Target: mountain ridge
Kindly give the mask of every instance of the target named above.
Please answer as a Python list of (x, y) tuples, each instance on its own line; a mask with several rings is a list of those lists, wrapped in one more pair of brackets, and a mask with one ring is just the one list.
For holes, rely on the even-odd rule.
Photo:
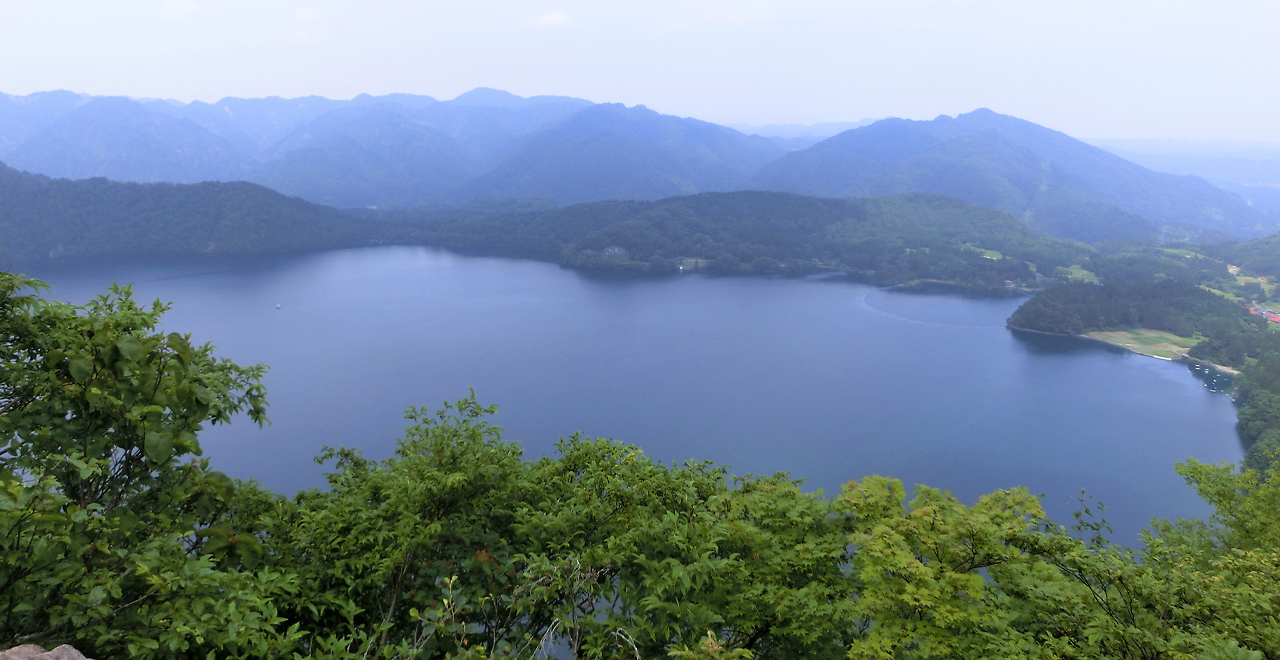
[[(608, 199), (654, 200), (676, 195), (747, 189), (793, 192), (823, 197), (878, 196), (919, 192), (943, 195), (1008, 212), (1039, 231), (1084, 241), (1253, 238), (1276, 230), (1280, 216), (1268, 216), (1238, 196), (1198, 178), (1154, 172), (1057, 131), (986, 109), (921, 122), (889, 117), (809, 144), (814, 138), (761, 137), (695, 119), (663, 115), (647, 108), (553, 96), (520, 97), (501, 90), (478, 88), (447, 101), (407, 94), (361, 95), (342, 102), (318, 97), (220, 100), (211, 104), (85, 96), (63, 91), (0, 99), (0, 118), (15, 118), (0, 128), (0, 145), (12, 166), (34, 172), (76, 178), (99, 176), (128, 181), (248, 180), (319, 203), (347, 208), (458, 205), (481, 199), (550, 198), (560, 205)], [(1241, 188), (1254, 200), (1267, 191)]]
[(649, 200), (679, 195), (741, 188), (756, 169), (782, 152), (768, 139), (743, 135), (736, 130), (694, 119), (662, 115), (643, 106), (627, 107), (621, 104), (597, 104), (542, 129), (512, 155), (511, 159), (450, 193), (450, 201), (460, 202), (481, 197), (550, 197), (561, 205), (610, 199)]
[[(1004, 210), (1051, 234), (1084, 240), (1153, 238), (1170, 226), (1189, 232), (1214, 231), (1236, 235), (1259, 235), (1276, 227), (1234, 195), (1194, 177), (1179, 177), (1152, 171), (1062, 133), (1016, 118), (981, 109), (954, 117), (942, 116), (930, 121), (887, 119), (837, 135), (804, 150), (789, 153), (764, 167), (751, 181), (752, 188), (825, 196), (885, 195), (915, 191), (940, 194)], [(1120, 230), (1104, 235), (1110, 226), (1118, 226)]]

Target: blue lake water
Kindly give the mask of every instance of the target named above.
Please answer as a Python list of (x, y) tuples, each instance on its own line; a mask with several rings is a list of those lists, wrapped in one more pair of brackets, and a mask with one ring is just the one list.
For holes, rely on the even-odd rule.
[(1135, 355), (1086, 340), (1012, 333), (1003, 322), (1024, 299), (887, 291), (837, 278), (790, 279), (684, 277), (644, 279), (589, 276), (540, 262), (460, 256), (424, 248), (386, 247), (298, 256), (45, 264), (25, 269), (53, 285), (53, 297), (81, 302), (115, 281), (133, 283), (140, 298), (172, 301), (165, 326), (217, 344), (221, 355), (243, 363), (266, 362), (272, 426), (260, 429), (244, 421), (207, 431), (202, 440), (217, 469), (285, 491), (320, 485), (324, 468), (311, 461), (323, 445), (352, 445), (379, 459), (390, 454), (405, 424), (403, 409), (461, 398), (473, 387), (482, 402), (499, 404), (497, 420), (531, 457), (552, 452), (558, 438), (576, 431), (632, 442), (662, 461), (706, 459), (730, 465), (734, 474), (787, 472), (833, 494), (846, 481), (875, 473), (948, 489), (967, 502), (993, 489), (1022, 485), (1046, 496), (1046, 506), (1057, 521), (1070, 523), (1081, 487), (1106, 504), (1119, 541), (1129, 542), (1152, 517), (1203, 516), (1207, 509), (1173, 469), (1183, 458), (1237, 462), (1243, 455), (1234, 429), (1235, 407), (1184, 365)]

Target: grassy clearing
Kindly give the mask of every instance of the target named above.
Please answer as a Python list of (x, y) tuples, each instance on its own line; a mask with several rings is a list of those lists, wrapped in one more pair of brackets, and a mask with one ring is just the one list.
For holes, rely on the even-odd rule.
[(971, 244), (965, 244), (964, 247), (970, 250), (981, 253), (984, 258), (995, 260), (999, 260), (1003, 258), (1002, 253), (996, 250), (985, 249)]
[(1237, 284), (1242, 285), (1253, 283), (1259, 284), (1265, 293), (1267, 298), (1271, 298), (1275, 290), (1277, 285), (1269, 282), (1265, 279), (1258, 277), (1242, 275), (1237, 274), (1235, 277)]
[(1064, 276), (1073, 281), (1080, 281), (1097, 284), (1099, 280), (1093, 272), (1083, 269), (1079, 264), (1075, 264), (1068, 268), (1058, 268), (1057, 271), (1060, 276)]
[(1233, 294), (1203, 285), (1199, 285), (1199, 288), (1208, 291), (1232, 301), (1243, 304), (1249, 302), (1242, 298)]
[(1169, 254), (1186, 258), (1203, 257), (1203, 255), (1193, 251), (1182, 249), (1163, 248), (1162, 251)]
[(1202, 339), (1182, 337), (1167, 332), (1147, 329), (1137, 329), (1135, 330), (1090, 332), (1087, 336), (1120, 346), (1141, 354), (1169, 359), (1177, 359), (1183, 356)]

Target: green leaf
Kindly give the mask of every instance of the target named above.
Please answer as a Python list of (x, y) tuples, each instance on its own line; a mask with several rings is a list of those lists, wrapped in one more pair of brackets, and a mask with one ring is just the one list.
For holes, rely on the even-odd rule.
[(84, 383), (92, 376), (93, 368), (93, 364), (91, 360), (80, 358), (69, 360), (69, 370), (73, 380), (77, 383)]
[(242, 564), (249, 570), (253, 570), (261, 563), (263, 556), (263, 549), (261, 543), (255, 536), (245, 533), (241, 533), (234, 536), (234, 546), (238, 553)]
[[(185, 452), (190, 452), (198, 449), (198, 444), (196, 435), (189, 431), (183, 431), (178, 435), (177, 442), (177, 448)], [(200, 454), (196, 451), (197, 455)]]
[(198, 538), (210, 538), (220, 536), (225, 538), (232, 533), (232, 526), (228, 523), (222, 523), (205, 528), (196, 530), (195, 533)]
[(123, 357), (132, 362), (137, 362), (144, 356), (146, 351), (143, 345), (138, 339), (131, 337), (125, 337), (116, 341), (115, 345), (120, 351)]
[(171, 458), (173, 449), (173, 439), (171, 434), (165, 433), (151, 432), (146, 434), (144, 447), (146, 455), (150, 460), (156, 463), (162, 463), (166, 462)]
[(171, 348), (184, 363), (190, 363), (194, 357), (195, 353), (190, 344), (182, 335), (175, 332), (169, 334), (166, 338), (166, 342), (169, 348)]
[(126, 534), (131, 533), (137, 526), (139, 522), (138, 516), (129, 511), (122, 511), (117, 517), (115, 522), (120, 531)]

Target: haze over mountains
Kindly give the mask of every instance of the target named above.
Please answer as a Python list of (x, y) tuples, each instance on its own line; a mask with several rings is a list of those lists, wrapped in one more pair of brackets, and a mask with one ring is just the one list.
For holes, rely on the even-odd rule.
[(1211, 232), (1237, 236), (1263, 234), (1274, 226), (1236, 196), (1197, 178), (1154, 172), (1063, 134), (1022, 120), (983, 109), (955, 117), (943, 116), (931, 121), (889, 119), (837, 135), (810, 148), (785, 155), (764, 168), (752, 180), (751, 187), (828, 197), (873, 196), (918, 192), (940, 194), (1008, 212), (1046, 233), (1091, 242), (1108, 239), (1152, 239), (1171, 227), (1176, 231)]
[(1188, 140), (1114, 140), (1093, 140), (1092, 143), (1124, 158), (1159, 172), (1199, 176), (1216, 185), (1237, 194), (1249, 204), (1271, 218), (1280, 218), (1280, 144), (1230, 141)]
[(696, 193), (754, 189), (830, 197), (874, 196), (921, 192), (947, 196), (1010, 213), (1039, 231), (1084, 241), (1233, 237), (1246, 238), (1273, 232), (1280, 222), (1234, 194), (1196, 177), (1155, 172), (1050, 129), (986, 110), (924, 122), (894, 119), (838, 125), (749, 127), (760, 136), (693, 119), (664, 115), (646, 108), (550, 96), (525, 98), (482, 87), (447, 102), (415, 95), (360, 96), (343, 101), (320, 98), (225, 99), (211, 104), (89, 96), (59, 91), (19, 97), (0, 95), (0, 160), (19, 170), (73, 179), (98, 177), (137, 182), (251, 181), (305, 200), (338, 208), (454, 206), (482, 199), (541, 198), (560, 206), (604, 200), (653, 200)]
[(840, 133), (874, 123), (875, 119), (865, 119), (855, 122), (826, 122), (814, 124), (779, 124), (757, 125), (735, 124), (729, 126), (745, 134), (767, 137), (787, 151), (792, 151), (806, 148)]

